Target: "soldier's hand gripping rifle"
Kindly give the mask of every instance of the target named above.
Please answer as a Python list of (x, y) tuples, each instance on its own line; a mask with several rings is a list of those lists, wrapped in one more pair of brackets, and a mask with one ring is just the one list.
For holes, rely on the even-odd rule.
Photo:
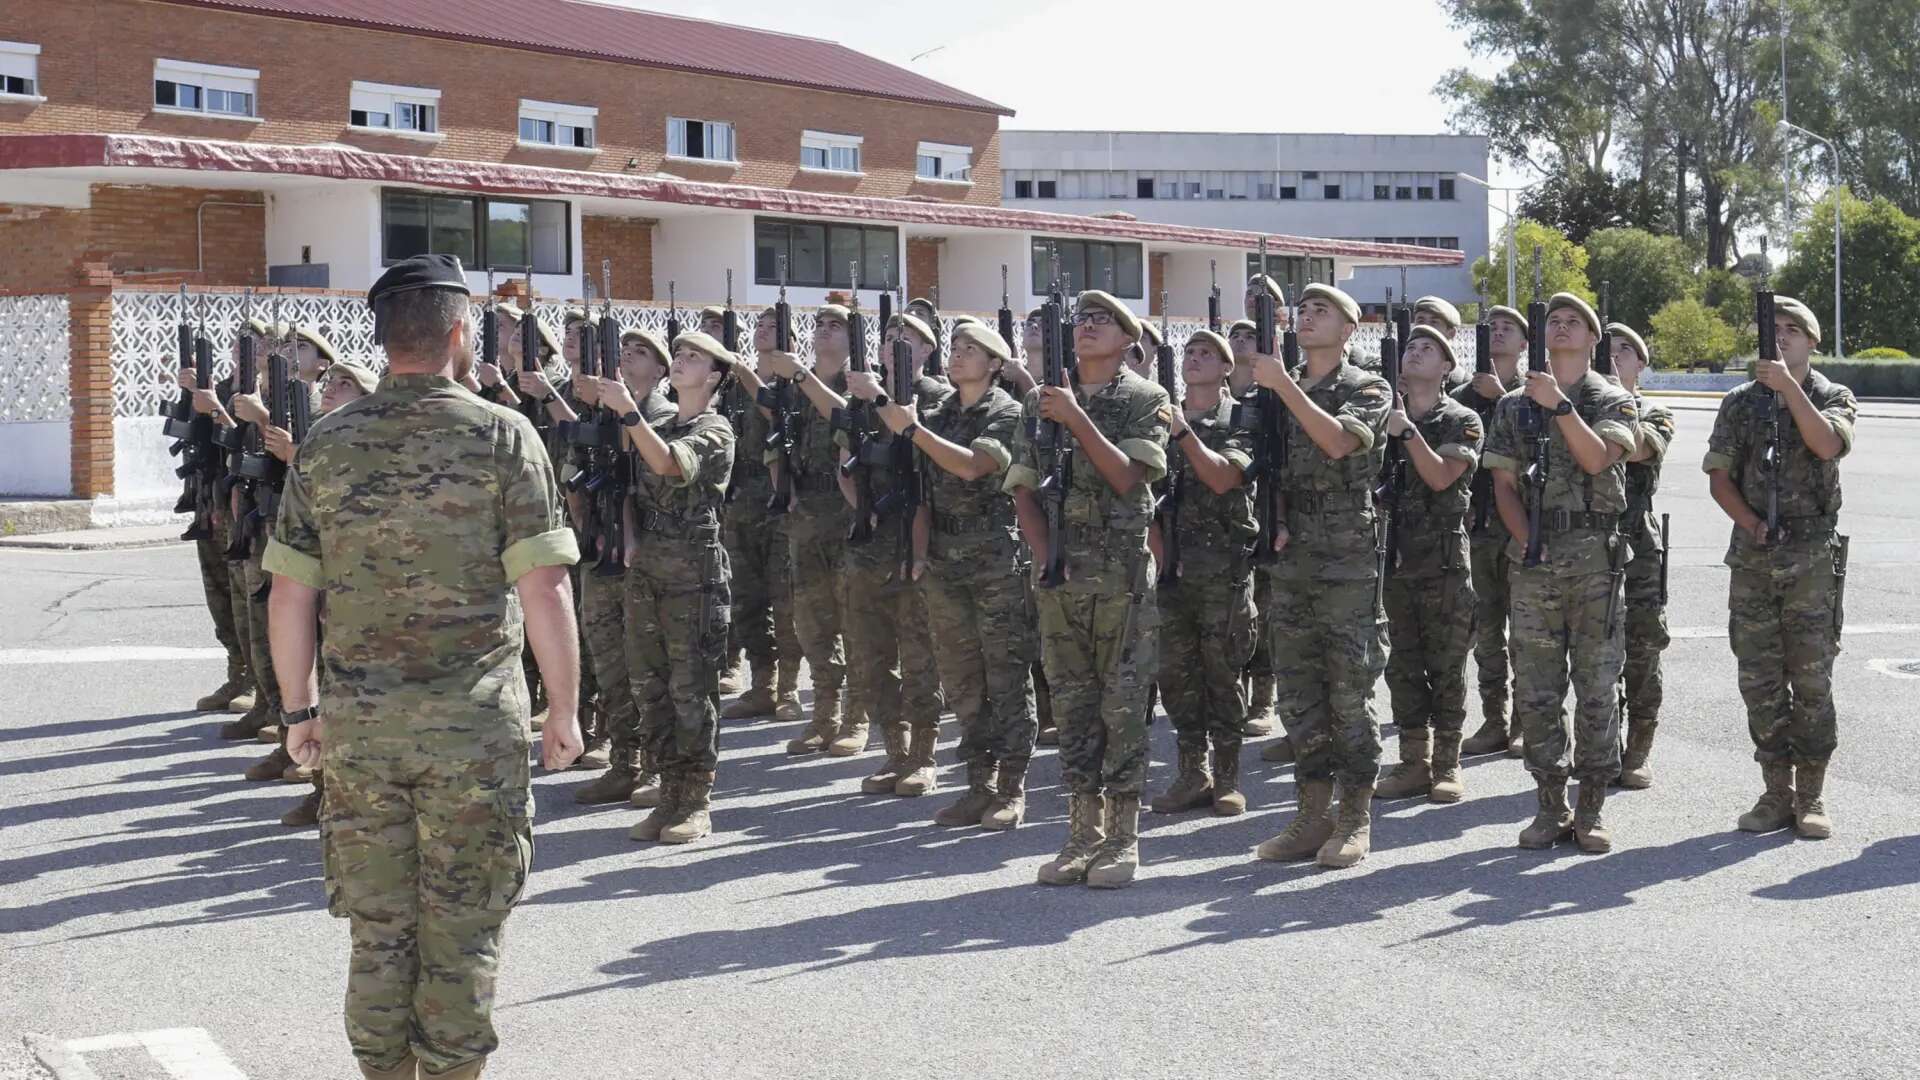
[[(1166, 477), (1161, 482), (1156, 493), (1156, 508), (1161, 534), (1163, 562), (1158, 575), (1157, 588), (1168, 588), (1177, 584), (1181, 566), (1181, 552), (1179, 534), (1179, 519), (1187, 468), (1184, 462), (1176, 465), (1170, 461)], [(1176, 381), (1174, 348), (1171, 343), (1167, 293), (1163, 291), (1161, 297), (1162, 316), (1161, 341), (1156, 350), (1156, 380), (1166, 393), (1173, 408), (1178, 410), (1183, 408)], [(1179, 451), (1170, 447), (1169, 456)]]
[[(767, 407), (771, 413), (766, 444), (777, 451), (779, 459), (767, 508), (770, 515), (783, 515), (788, 512), (792, 496), (792, 485), (795, 462), (794, 381), (785, 377), (773, 379), (770, 385), (762, 387), (758, 396), (760, 405)], [(776, 261), (779, 292), (775, 308), (774, 351), (791, 355), (790, 325), (791, 309), (786, 297), (786, 256), (779, 256)]]
[(1601, 328), (1599, 340), (1596, 345), (1592, 366), (1594, 372), (1603, 376), (1615, 376), (1612, 356), (1613, 344), (1610, 328), (1610, 282), (1604, 280), (1601, 284), (1598, 317)]
[[(534, 289), (531, 267), (525, 267), (526, 295), (526, 309), (520, 325), (522, 360), (522, 371), (537, 372), (542, 370), (540, 360), (541, 335), (535, 310)], [(545, 404), (522, 392), (519, 396), (522, 413), (538, 428), (543, 428), (542, 418), (546, 415)]]
[[(1766, 543), (1772, 544), (1779, 538), (1779, 509), (1780, 473), (1783, 455), (1781, 413), (1784, 403), (1771, 388), (1755, 379), (1756, 401), (1764, 411), (1763, 421), (1767, 442), (1762, 461), (1767, 476)], [(1762, 361), (1777, 361), (1779, 357), (1775, 319), (1775, 294), (1761, 289), (1755, 293), (1756, 323), (1758, 338), (1758, 358)]]
[[(562, 421), (558, 426), (559, 440), (569, 447), (573, 472), (565, 487), (571, 492), (593, 489), (598, 464), (593, 453), (599, 410), (586, 408), (578, 396), (579, 379), (599, 377), (602, 369), (599, 353), (600, 336), (592, 318), (593, 285), (589, 275), (583, 274), (583, 313), (577, 330), (576, 349), (577, 360), (571, 404), (576, 417), (573, 421)], [(582, 529), (589, 529), (588, 523), (581, 522)]]
[[(1040, 419), (1033, 444), (1048, 458), (1048, 470), (1038, 489), (1048, 527), (1047, 557), (1038, 582), (1042, 587), (1055, 588), (1067, 581), (1066, 535), (1066, 504), (1072, 481), (1074, 441), (1061, 422)], [(1042, 383), (1072, 392), (1071, 327), (1068, 303), (1055, 252), (1050, 258), (1053, 270), (1049, 294), (1042, 308)]]
[[(847, 542), (858, 546), (870, 542), (874, 534), (873, 515), (872, 455), (873, 451), (871, 403), (849, 395), (847, 406), (833, 410), (830, 422), (832, 429), (845, 432), (849, 454), (839, 467), (840, 473), (852, 480), (855, 496)], [(859, 269), (856, 261), (850, 273), (851, 287), (847, 325), (849, 352), (848, 367), (850, 372), (866, 373), (872, 370), (867, 351), (865, 316), (858, 307)]]
[[(183, 388), (172, 406), (162, 405), (162, 415), (166, 417), (163, 427), (164, 434), (175, 441), (169, 451), (171, 456), (178, 456), (185, 451), (187, 441), (192, 439), (194, 418), (192, 392)], [(194, 362), (194, 334), (186, 285), (180, 286), (175, 360), (177, 367), (184, 371), (192, 367)], [(185, 512), (183, 508), (175, 512)]]
[[(1473, 532), (1477, 534), (1484, 532), (1493, 506), (1492, 475), (1491, 470), (1477, 469), (1470, 485), (1474, 513)], [(1479, 307), (1479, 318), (1475, 326), (1475, 344), (1474, 369), (1475, 377), (1495, 374), (1491, 353), (1491, 325), (1487, 312), (1487, 302), (1483, 294)], [(1491, 415), (1496, 401), (1481, 413), (1483, 429), (1489, 429)]]
[[(1522, 407), (1521, 426), (1530, 443), (1531, 459), (1526, 472), (1526, 482), (1530, 492), (1528, 503), (1528, 538), (1522, 564), (1529, 568), (1537, 567), (1544, 556), (1543, 507), (1549, 476), (1551, 438), (1547, 412), (1529, 397)], [(1542, 296), (1542, 248), (1536, 245), (1533, 256), (1534, 295), (1527, 309), (1528, 321), (1533, 330), (1529, 337), (1528, 362), (1529, 372), (1550, 372), (1546, 347), (1547, 304)]]
[[(589, 489), (600, 556), (594, 571), (605, 577), (625, 572), (625, 507), (632, 484), (634, 455), (623, 444), (623, 424), (603, 403), (592, 412), (592, 435), (593, 479)], [(599, 368), (602, 379), (619, 379), (623, 330), (613, 309), (611, 294), (611, 261), (602, 261), (602, 309), (598, 329)]]
[[(235, 340), (237, 356), (233, 390), (234, 395), (256, 394), (258, 389), (258, 358), (254, 333), (250, 332), (253, 315), (253, 289), (244, 289), (240, 321)], [(254, 425), (236, 417), (234, 427), (215, 433), (216, 441), (223, 451), (230, 485), (240, 483), (240, 463), (249, 451), (258, 449), (258, 434)]]

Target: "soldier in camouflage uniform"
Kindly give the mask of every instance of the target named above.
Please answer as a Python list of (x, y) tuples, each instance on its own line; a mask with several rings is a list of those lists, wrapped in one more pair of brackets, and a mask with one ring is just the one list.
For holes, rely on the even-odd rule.
[[(1524, 752), (1520, 726), (1510, 724), (1511, 678), (1507, 631), (1510, 602), (1507, 548), (1510, 538), (1495, 505), (1492, 471), (1482, 466), (1472, 478), (1470, 517), (1470, 553), (1476, 602), (1474, 656), (1483, 716), (1482, 726), (1462, 743), (1465, 754), (1507, 753), (1517, 758)], [(1513, 308), (1496, 306), (1489, 309), (1491, 374), (1478, 374), (1452, 392), (1453, 399), (1475, 411), (1481, 418), (1483, 430), (1490, 432), (1495, 406), (1507, 393), (1519, 387), (1523, 379), (1521, 363), (1531, 332), (1525, 316)]]
[[(887, 756), (880, 768), (861, 781), (867, 794), (923, 795), (937, 787), (935, 756), (941, 711), (940, 688), (923, 592), (911, 575), (912, 550), (902, 550), (898, 539), (904, 517), (914, 512), (903, 496), (917, 476), (899, 468), (875, 467), (871, 470), (874, 539), (849, 549), (846, 556), (846, 600), (844, 630), (848, 655), (859, 659), (847, 673), (872, 724), (880, 728)], [(915, 398), (912, 406), (923, 422), (954, 392), (950, 385), (921, 373), (938, 340), (933, 329), (912, 315), (895, 315), (883, 336), (880, 371), (848, 374), (849, 393), (878, 407), (892, 399), (895, 340), (908, 342)], [(891, 435), (875, 444), (876, 452), (886, 454), (900, 437)]]
[(732, 426), (711, 407), (736, 360), (715, 338), (693, 331), (675, 339), (670, 375), (677, 411), (656, 423), (648, 424), (622, 383), (602, 379), (602, 402), (620, 415), (628, 446), (635, 450), (634, 529), (629, 541), (625, 587), (627, 675), (642, 723), (641, 744), (661, 772), (659, 805), (629, 833), (634, 840), (682, 844), (711, 833), (710, 801), (717, 768), (718, 679), (724, 659), (731, 602), (727, 558), (720, 540), (720, 515), (735, 448)]
[(1622, 387), (1635, 397), (1637, 446), (1626, 462), (1628, 508), (1619, 526), (1633, 553), (1624, 575), (1625, 653), (1621, 699), (1626, 727), (1619, 785), (1630, 790), (1651, 787), (1652, 776), (1648, 761), (1663, 697), (1661, 654), (1670, 642), (1665, 610), (1665, 556), (1660, 525), (1652, 505), (1664, 456), (1676, 430), (1674, 412), (1639, 393), (1637, 380), (1648, 364), (1647, 347), (1640, 335), (1622, 323), (1609, 324), (1614, 370)]
[[(1272, 578), (1272, 605), (1261, 613), (1274, 653), (1278, 709), (1299, 759), (1295, 770), (1300, 809), (1284, 831), (1259, 846), (1258, 856), (1272, 861), (1316, 858), (1322, 866), (1347, 867), (1365, 858), (1370, 849), (1370, 806), (1381, 754), (1372, 691), (1385, 666), (1386, 628), (1378, 596), (1377, 526), (1371, 490), (1383, 459), (1383, 425), (1391, 404), (1386, 382), (1346, 361), (1347, 347), (1360, 317), (1357, 303), (1346, 292), (1315, 283), (1300, 292), (1297, 334), (1305, 363), (1292, 373), (1276, 358), (1253, 354), (1256, 383), (1278, 394), (1286, 452), (1283, 467), (1284, 532), (1276, 540), (1279, 555), (1264, 571)], [(1332, 809), (1336, 781), (1341, 799), (1337, 819)]]
[[(1156, 572), (1146, 539), (1154, 508), (1153, 485), (1165, 476), (1168, 396), (1161, 387), (1124, 369), (1124, 349), (1138, 337), (1138, 319), (1122, 302), (1102, 291), (1081, 292), (1072, 324), (1078, 369), (1074, 387), (1041, 386), (1028, 395), (1003, 489), (1013, 496), (1018, 522), (1039, 567), (1045, 565), (1051, 545), (1062, 545), (1067, 581), (1036, 593), (1038, 628), (1059, 728), (1062, 776), (1070, 798), (1069, 835), (1059, 855), (1038, 871), (1044, 884), (1121, 887), (1131, 883), (1138, 869), (1138, 813), (1147, 767), (1147, 690), (1158, 670), (1158, 610), (1152, 590)], [(1035, 442), (1041, 421), (1057, 422), (1075, 457), (1064, 509), (1064, 534), (1051, 533), (1040, 487), (1054, 462)]]
[(1465, 665), (1474, 630), (1475, 599), (1471, 580), (1466, 519), (1471, 481), (1484, 437), (1479, 415), (1445, 395), (1446, 383), (1457, 366), (1449, 332), (1425, 323), (1414, 327), (1401, 361), (1401, 400), (1387, 418), (1386, 435), (1402, 442), (1405, 470), (1394, 532), (1397, 550), (1386, 553), (1393, 569), (1382, 586), (1390, 643), (1386, 674), (1394, 720), (1399, 732), (1400, 763), (1376, 784), (1375, 797), (1387, 799), (1426, 794), (1435, 803), (1455, 803), (1465, 795), (1459, 760), (1466, 713)]
[(1826, 767), (1837, 745), (1837, 715), (1832, 695), (1832, 667), (1840, 649), (1847, 547), (1836, 526), (1842, 500), (1838, 463), (1853, 448), (1856, 405), (1852, 392), (1811, 368), (1811, 352), (1821, 340), (1820, 323), (1801, 301), (1779, 296), (1774, 303), (1778, 361), (1756, 361), (1755, 380), (1730, 391), (1720, 405), (1704, 462), (1713, 497), (1735, 524), (1725, 561), (1730, 568), (1730, 641), (1766, 792), (1738, 823), (1742, 830), (1765, 833), (1792, 825), (1800, 837), (1826, 838), (1833, 828), (1823, 800)]
[[(526, 886), (532, 855), (526, 692), (519, 661), (524, 625), (544, 673), (551, 707), (543, 738), (547, 768), (564, 768), (581, 750), (573, 676), (578, 660), (567, 567), (579, 556), (541, 439), (523, 416), (480, 401), (454, 382), (473, 355), (465, 274), (452, 256), (420, 256), (392, 267), (371, 292), (391, 367), (379, 391), (316, 423), (291, 468), (265, 566), (275, 577), (271, 622), (293, 758), (311, 766), (324, 754), (328, 778), (322, 834), (329, 911), (351, 920), (353, 946), (345, 1007), (347, 1034), (364, 1076), (445, 1078), (477, 1078), (499, 1041), (490, 1020), (504, 921)], [(324, 696), (314, 680), (315, 631), (322, 592), (327, 596)]]
[[(1008, 380), (1005, 389), (1018, 401), (1024, 401), (1025, 395), (1034, 389), (1037, 377), (1031, 365), (1039, 362), (1043, 346), (1042, 309), (1036, 308), (1029, 312), (1023, 324), (1022, 351), (1028, 362), (1011, 365), (1019, 370), (1018, 376)], [(1035, 695), (1036, 712), (1039, 730), (1035, 740), (1037, 746), (1058, 746), (1058, 730), (1053, 713), (1050, 688), (1047, 683), (1043, 664), (1036, 658), (1030, 669)], [(1031, 552), (1025, 548), (1025, 539), (1022, 534), (1018, 538), (1022, 548), (1024, 562), (1031, 563)]]
[[(1217, 333), (1200, 329), (1185, 342), (1182, 372), (1186, 398), (1178, 411), (1169, 407), (1170, 440), (1179, 452), (1169, 455), (1170, 493), (1151, 534), (1156, 562), (1164, 566), (1156, 596), (1160, 619), (1159, 686), (1175, 736), (1179, 770), (1173, 785), (1150, 804), (1157, 814), (1207, 807), (1220, 816), (1239, 815), (1247, 804), (1238, 782), (1247, 706), (1242, 674), (1254, 649), (1257, 623), (1249, 549), (1258, 532), (1247, 475), (1253, 455), (1252, 437), (1231, 425), (1234, 400), (1224, 389), (1234, 363), (1231, 345)], [(1177, 530), (1178, 566), (1169, 566), (1164, 530), (1172, 519)]]
[[(1272, 606), (1272, 583), (1267, 575), (1256, 573), (1254, 577), (1254, 599), (1256, 611), (1256, 635), (1254, 651), (1249, 659), (1243, 679), (1248, 699), (1248, 715), (1242, 731), (1247, 739), (1271, 735), (1278, 718), (1274, 715), (1275, 689), (1273, 658), (1262, 613)], [(1235, 358), (1227, 388), (1236, 401), (1245, 401), (1255, 391), (1251, 361), (1255, 349), (1257, 326), (1251, 319), (1239, 319), (1229, 325), (1227, 337)], [(1262, 750), (1261, 760), (1272, 763), (1291, 763), (1296, 757), (1292, 744), (1284, 732)], [(1282, 319), (1286, 310), (1283, 302), (1275, 311)]]
[[(1521, 848), (1548, 848), (1571, 833), (1583, 852), (1610, 851), (1612, 837), (1601, 816), (1608, 785), (1619, 769), (1617, 684), (1624, 664), (1622, 573), (1630, 554), (1617, 526), (1626, 507), (1625, 460), (1638, 446), (1633, 396), (1590, 367), (1601, 327), (1590, 306), (1570, 293), (1550, 297), (1546, 325), (1533, 330), (1546, 336), (1551, 371), (1528, 372), (1524, 387), (1505, 396), (1498, 407), (1482, 463), (1494, 471), (1498, 509), (1508, 530), (1515, 686), (1514, 713), (1524, 732), (1526, 765), (1536, 782), (1539, 812), (1518, 837)], [(1524, 565), (1531, 509), (1538, 509), (1542, 554), (1538, 566)], [(1536, 488), (1532, 463), (1543, 439), (1546, 458), (1545, 489)], [(1568, 777), (1580, 779), (1577, 813), (1567, 805)], [(1575, 693), (1571, 726), (1564, 711), (1569, 681)]]

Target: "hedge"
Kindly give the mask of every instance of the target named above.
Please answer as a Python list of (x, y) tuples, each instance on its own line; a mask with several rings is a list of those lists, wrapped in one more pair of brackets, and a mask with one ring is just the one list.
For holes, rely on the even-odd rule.
[(1920, 360), (1885, 360), (1850, 358), (1842, 360), (1825, 357), (1815, 357), (1814, 364), (1827, 378), (1847, 386), (1859, 397), (1920, 398)]

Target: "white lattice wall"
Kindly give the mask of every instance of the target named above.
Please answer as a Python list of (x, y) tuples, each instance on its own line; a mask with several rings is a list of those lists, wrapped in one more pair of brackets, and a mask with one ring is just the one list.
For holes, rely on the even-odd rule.
[(71, 415), (69, 377), (69, 307), (66, 295), (0, 296), (0, 424), (69, 420)]

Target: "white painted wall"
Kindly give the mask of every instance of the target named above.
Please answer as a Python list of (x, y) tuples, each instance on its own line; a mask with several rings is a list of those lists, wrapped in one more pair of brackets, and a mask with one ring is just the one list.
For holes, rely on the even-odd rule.
[(65, 420), (0, 424), (0, 496), (46, 496), (65, 497), (71, 493), (71, 422)]
[(9, 203), (73, 209), (85, 209), (91, 206), (91, 180), (68, 180), (15, 175), (8, 176), (4, 188), (4, 201)]
[(945, 311), (997, 312), (1001, 304), (1000, 265), (1007, 265), (1011, 305), (1018, 321), (1036, 303), (1030, 288), (1030, 236), (1023, 233), (970, 233), (949, 236), (940, 246), (940, 305)]
[(167, 453), (171, 443), (163, 434), (164, 419), (157, 416), (117, 417), (114, 422), (114, 497), (121, 502), (144, 502), (176, 499), (181, 490), (181, 481), (173, 474), (178, 461)]

